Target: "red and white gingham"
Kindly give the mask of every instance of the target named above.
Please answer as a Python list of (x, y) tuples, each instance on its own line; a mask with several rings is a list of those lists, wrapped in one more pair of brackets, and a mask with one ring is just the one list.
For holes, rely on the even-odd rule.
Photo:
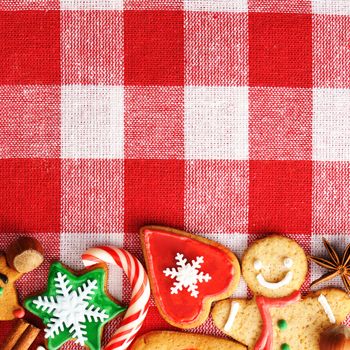
[[(0, 246), (5, 249), (12, 240), (22, 234), (37, 236), (45, 245), (47, 261), (39, 271), (26, 275), (19, 283), (20, 298), (45, 288), (45, 277), (50, 261), (58, 259), (76, 269), (83, 268), (80, 256), (89, 246), (111, 244), (120, 246), (142, 259), (138, 230), (144, 224), (159, 224), (183, 229), (206, 236), (225, 244), (240, 255), (251, 241), (271, 232), (288, 235), (298, 240), (308, 253), (324, 254), (320, 237), (325, 236), (341, 251), (349, 241), (350, 227), (350, 0), (150, 0), (0, 0), (0, 233)], [(112, 267), (109, 285), (112, 293), (125, 302), (130, 299), (131, 291), (127, 280)], [(170, 329), (152, 303), (141, 333), (153, 329)], [(220, 334), (209, 320), (195, 331)], [(323, 272), (313, 265), (303, 289)], [(115, 321), (106, 328), (106, 340), (119, 325)], [(248, 290), (242, 281), (237, 295), (245, 296)], [(12, 323), (3, 323), (0, 334), (5, 334)], [(67, 345), (63, 349), (75, 349), (76, 345)]]

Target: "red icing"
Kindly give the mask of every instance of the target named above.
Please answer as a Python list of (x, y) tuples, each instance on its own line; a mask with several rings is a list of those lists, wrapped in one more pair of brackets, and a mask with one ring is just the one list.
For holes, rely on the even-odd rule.
[[(206, 297), (211, 296), (219, 295), (225, 292), (231, 283), (233, 279), (234, 268), (229, 256), (223, 251), (216, 247), (194, 239), (165, 231), (145, 229), (144, 233), (150, 276), (153, 280), (154, 289), (153, 293), (164, 313), (172, 320), (177, 323), (187, 323), (194, 322), (203, 308), (203, 301)], [(174, 280), (164, 275), (163, 270), (168, 268), (176, 267), (175, 255), (180, 252), (189, 262), (199, 256), (204, 256), (204, 262), (199, 270), (208, 273), (213, 278), (208, 282), (198, 283), (199, 296), (196, 298), (192, 297), (188, 291), (184, 289), (177, 294), (170, 294), (170, 288), (172, 287)]]
[(269, 309), (274, 308), (284, 307), (300, 300), (301, 296), (300, 291), (296, 291), (290, 295), (286, 297), (280, 298), (269, 298), (261, 296), (256, 297), (256, 302), (262, 318), (263, 325), (260, 337), (255, 345), (254, 350), (271, 350), (272, 348), (273, 335), (272, 320), (271, 315)]

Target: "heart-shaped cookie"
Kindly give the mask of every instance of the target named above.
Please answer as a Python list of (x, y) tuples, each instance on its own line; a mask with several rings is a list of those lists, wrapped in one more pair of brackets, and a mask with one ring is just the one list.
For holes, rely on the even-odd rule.
[(240, 276), (240, 267), (237, 258), (230, 250), (215, 242), (186, 232), (159, 226), (146, 226), (141, 229), (141, 240), (153, 294), (156, 304), (161, 314), (168, 323), (177, 327), (185, 329), (197, 327), (207, 319), (212, 302), (224, 299), (232, 295), (237, 286)]

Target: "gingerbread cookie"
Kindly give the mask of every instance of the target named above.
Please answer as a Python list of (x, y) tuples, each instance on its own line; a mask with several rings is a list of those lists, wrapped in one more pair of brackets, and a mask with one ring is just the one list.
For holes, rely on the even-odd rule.
[(15, 287), (15, 283), (21, 276), (21, 274), (15, 270), (11, 269), (7, 264), (6, 258), (3, 254), (0, 257), (0, 320), (11, 320), (15, 318), (20, 318), (24, 316), (23, 310), (19, 304), (18, 299), (17, 292)]
[(209, 314), (212, 302), (229, 297), (236, 288), (240, 277), (240, 268), (236, 256), (226, 248), (210, 240), (181, 231), (159, 226), (146, 226), (141, 229), (141, 241), (154, 298), (157, 306), (161, 314), (168, 323), (180, 328), (192, 328), (200, 325), (206, 320)]
[(32, 297), (25, 301), (25, 307), (34, 314), (40, 317), (46, 326), (45, 333), (45, 337), (47, 340), (47, 346), (49, 350), (56, 350), (69, 340), (74, 339), (77, 344), (84, 346), (92, 350), (97, 350), (101, 349), (100, 341), (102, 334), (103, 326), (109, 321), (125, 310), (125, 308), (115, 303), (106, 292), (107, 274), (107, 266), (100, 264), (95, 267), (81, 271), (79, 275), (75, 274), (56, 261), (50, 268), (48, 280), (48, 288), (46, 292), (38, 296)]
[(22, 237), (11, 244), (5, 256), (4, 254), (0, 255), (0, 320), (10, 320), (24, 317), (25, 311), (19, 304), (15, 282), (24, 275), (23, 274), (31, 271), (38, 267), (43, 261), (43, 250), (41, 244), (36, 239), (27, 237)]
[(135, 341), (130, 350), (203, 350), (244, 350), (246, 347), (236, 342), (211, 336), (196, 334), (165, 331), (155, 331), (143, 335)]
[(257, 241), (245, 252), (242, 262), (242, 274), (247, 284), (256, 297), (252, 300), (232, 299), (218, 302), (213, 309), (212, 316), (217, 327), (250, 349), (259, 350), (318, 350), (320, 334), (332, 324), (342, 323), (350, 311), (350, 299), (344, 291), (334, 288), (324, 289), (302, 298), (299, 290), (307, 274), (307, 259), (303, 250), (296, 242), (288, 238), (280, 236), (271, 236)]

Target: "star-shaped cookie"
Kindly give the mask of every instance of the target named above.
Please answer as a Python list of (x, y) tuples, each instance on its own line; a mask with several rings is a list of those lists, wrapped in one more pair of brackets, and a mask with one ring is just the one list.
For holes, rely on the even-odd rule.
[(106, 293), (107, 272), (105, 267), (101, 265), (93, 269), (85, 270), (79, 275), (74, 274), (61, 264), (57, 262), (51, 265), (48, 280), (48, 288), (46, 292), (40, 295), (27, 299), (24, 304), (26, 308), (34, 314), (41, 318), (46, 326), (45, 333), (47, 344), (49, 350), (56, 350), (69, 340), (74, 339), (77, 344), (84, 346), (92, 350), (97, 350), (101, 349), (100, 341), (104, 325), (109, 321), (125, 310), (125, 308), (115, 303)]

